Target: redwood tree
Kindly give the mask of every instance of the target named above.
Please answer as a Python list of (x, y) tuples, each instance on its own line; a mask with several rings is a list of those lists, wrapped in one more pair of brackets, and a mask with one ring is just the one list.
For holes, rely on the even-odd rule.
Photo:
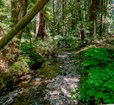
[(97, 16), (99, 12), (99, 8), (100, 0), (92, 0), (90, 6), (89, 11), (90, 9), (90, 20), (92, 20), (93, 24), (93, 38), (96, 39), (96, 30), (97, 24), (96, 26)]
[(39, 17), (37, 17), (38, 19), (37, 24), (36, 22), (37, 26), (36, 24), (37, 28), (36, 27), (37, 32), (36, 30), (37, 34), (36, 32), (37, 37), (39, 37), (43, 39), (45, 35), (45, 10), (43, 8), (39, 13), (37, 16)]
[[(12, 0), (11, 3), (11, 18), (13, 25), (11, 26), (15, 26), (26, 14), (27, 10), (28, 0)], [(17, 37), (20, 41), (21, 40), (22, 32), (22, 30), (17, 33)]]

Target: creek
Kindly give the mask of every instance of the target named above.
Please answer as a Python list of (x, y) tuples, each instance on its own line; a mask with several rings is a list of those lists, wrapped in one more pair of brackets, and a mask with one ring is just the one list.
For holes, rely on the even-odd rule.
[(78, 101), (77, 100), (73, 101), (71, 98), (70, 91), (71, 93), (71, 89), (76, 88), (77, 88), (79, 84), (79, 80), (80, 76), (77, 71), (79, 70), (80, 66), (80, 58), (79, 56), (67, 51), (66, 51), (61, 50), (56, 53), (55, 57), (50, 57), (47, 59), (46, 60), (38, 70), (33, 72), (31, 76), (31, 74), (25, 75), (29, 78), (23, 81), (19, 84), (19, 88), (11, 92), (10, 92), (5, 96), (1, 98), (0, 105), (77, 105)]

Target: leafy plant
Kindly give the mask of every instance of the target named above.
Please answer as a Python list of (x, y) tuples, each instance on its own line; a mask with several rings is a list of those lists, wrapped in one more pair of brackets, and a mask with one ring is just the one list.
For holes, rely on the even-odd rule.
[(7, 73), (4, 73), (0, 71), (0, 95), (2, 95), (6, 93), (4, 92), (11, 91), (13, 89), (14, 83), (14, 79), (11, 74)]
[(73, 88), (75, 89), (72, 89), (70, 95), (72, 100), (76, 100), (78, 96), (79, 95), (75, 93), (78, 93), (78, 89), (77, 88)]
[[(27, 57), (28, 59), (29, 60), (25, 62), (29, 65), (30, 70), (31, 69), (38, 69), (41, 65), (44, 60), (45, 59), (41, 56), (39, 51), (40, 51), (38, 47), (36, 47), (40, 45), (38, 44), (41, 44), (36, 41), (33, 42), (33, 39), (31, 39), (31, 35), (29, 34), (24, 33), (23, 36), (22, 41), (21, 39), (21, 44), (20, 49), (22, 54), (24, 58)], [(42, 47), (41, 45), (40, 48)]]
[(13, 74), (17, 74), (21, 72), (28, 72), (29, 68), (29, 66), (27, 62), (29, 61), (29, 58), (25, 57), (19, 57), (17, 61), (18, 62), (16, 62), (9, 68), (11, 73)]
[(35, 51), (42, 56), (46, 56), (53, 55), (55, 53), (56, 49), (56, 44), (54, 40), (50, 37), (50, 39), (48, 39), (48, 38), (44, 40), (38, 39), (36, 39), (38, 40), (34, 42), (33, 45), (33, 50)]
[(113, 56), (114, 58), (113, 51), (111, 53), (108, 49), (100, 48), (90, 48), (92, 49), (88, 49), (84, 54), (84, 60), (82, 64), (82, 70), (81, 74), (82, 76), (80, 85), (79, 90), (79, 92), (80, 96), (78, 97), (81, 102), (83, 103), (87, 103), (89, 105), (108, 104), (114, 103), (114, 83), (113, 85), (114, 77), (114, 63), (112, 61)]
[(44, 60), (45, 59), (41, 56), (35, 51), (31, 51), (31, 53), (29, 53), (29, 57), (30, 59), (28, 63), (31, 70), (32, 69), (38, 69), (40, 67)]

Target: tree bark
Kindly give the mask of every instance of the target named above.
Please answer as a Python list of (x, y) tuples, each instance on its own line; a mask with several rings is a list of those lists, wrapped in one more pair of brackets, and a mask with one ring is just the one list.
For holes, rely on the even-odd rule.
[(4, 34), (4, 31), (2, 26), (0, 26), (0, 37), (1, 39)]
[(94, 31), (93, 29), (93, 34), (94, 42), (97, 38), (96, 33), (96, 27), (97, 27), (96, 23), (97, 19), (95, 19), (93, 23), (94, 29), (93, 27)]
[(18, 15), (19, 13), (17, 5), (17, 1), (15, 0), (16, 1), (12, 0), (11, 1), (11, 23), (12, 21), (11, 27), (13, 27), (17, 24), (18, 20)]
[(97, 26), (97, 19), (100, 7), (100, 0), (92, 0), (92, 1), (90, 5), (89, 12), (90, 10), (90, 17), (89, 15), (90, 21), (94, 22), (93, 23), (93, 39), (95, 40), (97, 37), (96, 32), (97, 34), (96, 30)]
[[(28, 0), (19, 0), (18, 3), (20, 9), (19, 12), (18, 17), (18, 21), (19, 21), (26, 15), (28, 3)], [(21, 31), (17, 33), (17, 38), (19, 39), (19, 43), (20, 45), (22, 34), (22, 29)]]
[(40, 11), (36, 16), (36, 39), (39, 31), (40, 18)]
[(26, 14), (16, 25), (16, 26), (11, 29), (11, 31), (10, 31), (5, 35), (4, 36), (0, 41), (0, 50), (11, 40), (14, 36), (28, 24), (33, 18), (45, 5), (49, 0), (41, 0), (37, 3), (36, 4), (33, 8), (33, 9), (29, 11), (30, 12)]
[(66, 0), (62, 0), (62, 15), (63, 27), (63, 36), (67, 35), (66, 34), (66, 27), (65, 18), (65, 14), (66, 4)]
[(38, 14), (40, 15), (39, 18), (39, 22), (35, 24), (39, 24), (37, 26), (39, 25), (38, 30), (37, 28), (38, 32), (36, 34), (36, 38), (41, 37), (39, 38), (44, 39), (45, 33), (45, 10), (42, 9), (40, 13)]
[(103, 4), (104, 0), (101, 0), (100, 5), (100, 14), (101, 12), (100, 17), (100, 36), (102, 36), (103, 30)]

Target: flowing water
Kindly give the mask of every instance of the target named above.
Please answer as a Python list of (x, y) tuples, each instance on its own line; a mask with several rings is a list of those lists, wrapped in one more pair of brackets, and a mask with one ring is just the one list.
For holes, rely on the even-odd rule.
[[(65, 99), (68, 100), (66, 97), (69, 95), (69, 90), (65, 88), (67, 88), (69, 84), (69, 83), (73, 83), (69, 85), (71, 86), (73, 84), (74, 87), (78, 87), (77, 86), (79, 82), (79, 75), (77, 75), (76, 71), (79, 67), (79, 65), (77, 65), (74, 63), (80, 60), (75, 61), (73, 57), (71, 58), (72, 55), (73, 54), (65, 51), (59, 51), (56, 56), (57, 57), (51, 58), (53, 57), (48, 58), (41, 67), (41, 68), (36, 71), (32, 74), (31, 79), (24, 81), (21, 83), (19, 89), (18, 89), (13, 92), (12, 93), (14, 97), (13, 96), (12, 102), (4, 104), (0, 104), (1, 105), (71, 105), (69, 102), (69, 104), (60, 98), (61, 96), (62, 98), (64, 94)], [(54, 94), (52, 93), (56, 91), (57, 91), (57, 94)], [(58, 100), (62, 101), (60, 102), (58, 102)], [(10, 98), (11, 100), (11, 96), (9, 96)], [(71, 89), (71, 88), (72, 87), (68, 88)], [(72, 100), (68, 101), (71, 102), (71, 101)], [(58, 98), (56, 97), (60, 97)], [(61, 102), (63, 101), (65, 102)]]

